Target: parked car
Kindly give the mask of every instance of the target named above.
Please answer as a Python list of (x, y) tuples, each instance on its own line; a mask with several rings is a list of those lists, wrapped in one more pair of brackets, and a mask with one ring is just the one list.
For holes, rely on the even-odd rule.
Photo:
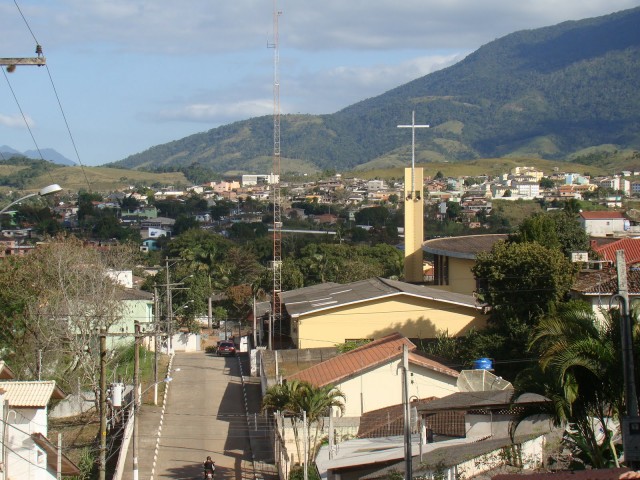
[(217, 351), (217, 355), (220, 356), (224, 355), (235, 356), (236, 352), (235, 344), (233, 342), (229, 341), (222, 341), (218, 346)]

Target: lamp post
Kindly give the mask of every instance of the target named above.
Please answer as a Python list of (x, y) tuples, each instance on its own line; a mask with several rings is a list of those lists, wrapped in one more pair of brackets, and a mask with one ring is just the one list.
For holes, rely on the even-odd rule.
[(29, 194), (18, 199), (14, 201), (0, 210), (0, 215), (4, 213), (11, 207), (29, 198), (36, 196), (46, 196), (54, 194), (63, 190), (58, 184), (53, 184), (42, 188), (37, 192)]

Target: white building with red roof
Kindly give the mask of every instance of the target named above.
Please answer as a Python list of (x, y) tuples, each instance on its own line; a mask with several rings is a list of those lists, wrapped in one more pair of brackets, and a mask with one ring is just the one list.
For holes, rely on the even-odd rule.
[(588, 235), (597, 236), (603, 236), (612, 235), (616, 233), (624, 232), (628, 227), (629, 223), (625, 216), (620, 211), (606, 211), (586, 211), (580, 212), (579, 219), (581, 225), (585, 230)]

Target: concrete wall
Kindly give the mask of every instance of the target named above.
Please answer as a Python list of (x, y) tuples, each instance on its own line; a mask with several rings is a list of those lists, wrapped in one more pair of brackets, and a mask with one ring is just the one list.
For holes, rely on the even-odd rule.
[(200, 334), (186, 333), (181, 332), (174, 335), (172, 341), (173, 351), (194, 352), (201, 350), (201, 343)]
[(472, 328), (479, 329), (485, 327), (487, 317), (474, 308), (450, 304), (404, 295), (400, 295), (392, 298), (374, 300), (301, 317), (298, 322), (292, 320), (292, 338), (299, 348), (315, 348), (344, 343), (346, 339), (376, 339), (398, 331), (408, 338), (434, 338), (440, 332), (447, 331), (453, 336), (464, 334)]

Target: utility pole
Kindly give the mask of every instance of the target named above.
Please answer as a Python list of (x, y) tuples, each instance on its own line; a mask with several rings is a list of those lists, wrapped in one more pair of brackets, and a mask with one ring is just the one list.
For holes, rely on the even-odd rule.
[(410, 480), (412, 479), (412, 451), (411, 438), (410, 415), (409, 390), (409, 373), (408, 348), (406, 344), (403, 344), (402, 368), (403, 372), (403, 393), (404, 419), (404, 427), (405, 479)]
[(624, 250), (617, 250), (616, 255), (616, 264), (618, 280), (618, 296), (622, 301), (620, 325), (625, 394), (626, 414), (623, 418), (623, 444), (625, 464), (635, 470), (640, 466), (640, 416), (638, 410), (638, 402), (636, 390), (633, 351), (633, 341), (627, 279), (627, 268), (624, 254)]
[(43, 55), (42, 48), (40, 45), (36, 45), (35, 53), (37, 54), (37, 57), (21, 58), (0, 58), (0, 65), (7, 66), (7, 72), (13, 72), (17, 65), (22, 65), (41, 66), (46, 65), (46, 59)]
[(166, 272), (166, 311), (167, 325), (168, 345), (168, 349), (167, 354), (173, 354), (172, 345), (172, 324), (173, 320), (172, 307), (172, 303), (171, 284), (170, 280), (169, 259), (168, 257), (165, 258)]
[(158, 405), (158, 358), (158, 327), (160, 316), (159, 307), (160, 303), (158, 297), (158, 290), (156, 286), (154, 286), (154, 405)]
[(107, 358), (106, 337), (106, 330), (102, 327), (100, 330), (100, 396), (99, 400), (100, 404), (100, 439), (99, 462), (99, 480), (106, 480), (106, 439), (107, 435), (106, 428), (107, 411), (106, 396), (106, 363)]
[(133, 413), (134, 417), (132, 442), (133, 446), (133, 480), (138, 480), (138, 457), (139, 441), (138, 436), (139, 434), (138, 419), (139, 389), (138, 391), (139, 375), (139, 350), (140, 324), (136, 320), (135, 325), (134, 362), (134, 396)]

